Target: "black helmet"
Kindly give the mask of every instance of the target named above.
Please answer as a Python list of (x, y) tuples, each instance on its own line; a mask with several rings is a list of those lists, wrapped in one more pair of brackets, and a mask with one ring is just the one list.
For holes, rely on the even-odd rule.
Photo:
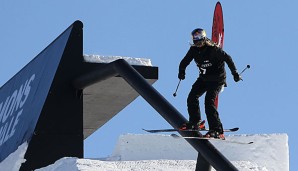
[(198, 28), (194, 29), (191, 33), (192, 38), (194, 45), (196, 45), (200, 47), (203, 46), (206, 39), (206, 31), (204, 29), (200, 28)]

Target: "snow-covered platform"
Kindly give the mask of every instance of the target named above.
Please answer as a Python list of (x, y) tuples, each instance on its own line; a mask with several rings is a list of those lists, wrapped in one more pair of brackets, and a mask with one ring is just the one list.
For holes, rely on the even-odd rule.
[[(116, 171), (149, 171), (153, 170), (172, 171), (191, 171), (195, 170), (197, 153), (184, 139), (175, 139), (168, 135), (154, 134), (127, 134), (120, 136), (117, 144), (112, 155), (104, 160), (81, 159), (68, 157), (63, 158), (48, 166), (37, 170), (40, 171), (96, 171), (94, 170), (109, 171), (111, 170)], [(246, 142), (247, 141), (252, 141), (255, 143), (249, 145), (237, 144), (219, 141), (215, 141), (211, 142), (241, 171), (289, 171), (289, 155), (288, 138), (287, 134), (259, 134), (255, 135), (238, 135), (228, 136), (227, 139)], [(26, 145), (23, 146), (9, 158), (0, 164), (0, 168), (11, 168), (14, 166), (19, 166), (21, 162), (24, 162), (23, 158), (26, 149)], [(18, 167), (14, 167), (16, 171)]]
[[(287, 134), (256, 134), (254, 135), (231, 135), (226, 137), (227, 140), (232, 140), (242, 142), (248, 142), (253, 141), (253, 144), (238, 144), (221, 141), (211, 141), (214, 146), (226, 157), (231, 161), (246, 162), (254, 163), (256, 165), (271, 171), (275, 170), (278, 171), (289, 171), (289, 157), (288, 138)], [(120, 136), (117, 144), (111, 158), (123, 161), (150, 160), (196, 160), (197, 156), (197, 152), (183, 139), (176, 139), (168, 135), (156, 134), (129, 134)]]
[[(63, 158), (55, 163), (54, 165), (51, 165), (45, 168), (36, 170), (37, 171), (151, 171), (155, 170), (162, 171), (194, 171), (196, 167), (196, 160), (153, 160), (131, 161), (104, 161), (84, 159), (68, 158)], [(247, 161), (237, 161), (232, 163), (241, 171), (270, 171), (263, 167), (260, 167), (254, 163)], [(216, 171), (213, 168), (212, 171)]]
[[(85, 139), (106, 123), (139, 96), (135, 89), (122, 78), (118, 76), (107, 78), (103, 75), (103, 80), (95, 83), (85, 88), (83, 92), (83, 110), (84, 139)], [(131, 65), (136, 70), (152, 85), (158, 78), (158, 68), (152, 66), (151, 60), (146, 58), (138, 58), (118, 56), (85, 55), (84, 56), (84, 69), (92, 73), (92, 72), (101, 73), (103, 68), (107, 65), (119, 59), (123, 59)]]

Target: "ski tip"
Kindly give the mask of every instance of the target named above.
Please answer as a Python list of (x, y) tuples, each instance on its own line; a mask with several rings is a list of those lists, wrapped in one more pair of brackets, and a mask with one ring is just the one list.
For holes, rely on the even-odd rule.
[(150, 130), (149, 130), (142, 128), (142, 130), (150, 133), (154, 133)]
[(232, 128), (231, 131), (238, 131), (239, 129), (239, 127), (235, 127), (237, 128)]

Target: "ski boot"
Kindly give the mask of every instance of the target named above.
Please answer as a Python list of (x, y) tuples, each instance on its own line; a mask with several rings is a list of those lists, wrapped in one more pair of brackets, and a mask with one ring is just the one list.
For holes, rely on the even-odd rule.
[(179, 130), (187, 130), (192, 129), (193, 125), (191, 123), (187, 122), (188, 123), (184, 123), (180, 128), (179, 126)]
[(225, 137), (223, 132), (213, 131), (215, 130), (211, 130), (207, 132), (204, 136), (204, 137), (208, 138), (212, 138), (225, 140)]
[(205, 120), (201, 121), (198, 122), (198, 123), (194, 125), (194, 129), (197, 130), (205, 130), (206, 129), (205, 124)]

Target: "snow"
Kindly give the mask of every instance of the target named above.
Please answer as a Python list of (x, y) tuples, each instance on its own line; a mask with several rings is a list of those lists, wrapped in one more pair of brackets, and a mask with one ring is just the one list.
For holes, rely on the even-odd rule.
[[(287, 134), (257, 134), (253, 135), (230, 135), (225, 138), (228, 140), (243, 142), (255, 142), (252, 144), (238, 144), (221, 141), (211, 141), (214, 146), (228, 159), (231, 161), (238, 161), (245, 162), (249, 161), (252, 165), (258, 166), (263, 169), (266, 168), (271, 171), (277, 170), (275, 171), (289, 170), (289, 157), (288, 138)], [(197, 152), (183, 139), (176, 139), (168, 135), (152, 134), (139, 135), (129, 134), (120, 136), (120, 137), (111, 157), (113, 159), (117, 158), (123, 161), (150, 160), (196, 160), (197, 156)]]
[(109, 56), (93, 55), (89, 55), (85, 54), (84, 57), (85, 62), (94, 63), (109, 63), (119, 59), (123, 59), (127, 61), (130, 65), (139, 65), (148, 66), (152, 66), (151, 60), (150, 59), (142, 58), (125, 57), (119, 56)]
[(125, 171), (143, 171), (162, 170), (181, 171), (185, 171), (194, 170), (195, 166), (195, 160), (189, 161), (185, 161), (163, 160), (158, 160), (136, 161), (103, 161), (86, 159), (68, 158), (62, 158), (54, 164), (42, 169), (38, 169), (35, 171), (92, 171), (114, 171), (118, 170)]
[(18, 147), (18, 148), (15, 152), (11, 154), (4, 160), (0, 163), (0, 166), (1, 170), (10, 171), (18, 171), (21, 166), (21, 164), (25, 162), (26, 160), (24, 158), (28, 145), (28, 143), (26, 142), (24, 143)]
[[(175, 139), (169, 135), (159, 134), (126, 134), (120, 136), (112, 155), (103, 159), (81, 159), (73, 157), (65, 157), (58, 160), (55, 163), (43, 168), (37, 169), (36, 171), (117, 171), (149, 171), (153, 170), (166, 171), (191, 171), (195, 170), (197, 153), (184, 139)], [(238, 144), (221, 141), (211, 141), (219, 150), (226, 157), (241, 171), (289, 171), (289, 159), (288, 138), (287, 134), (257, 134), (253, 135), (231, 135), (227, 136), (227, 140), (233, 140), (243, 142), (253, 141), (253, 144)], [(1, 170), (8, 170), (17, 171), (25, 160), (24, 157), (28, 144), (24, 143), (19, 148), (0, 164)]]
[[(150, 171), (154, 170), (163, 171), (194, 171), (196, 166), (196, 160), (153, 160), (131, 161), (103, 161), (86, 159), (68, 158), (62, 158), (54, 164), (42, 169), (38, 169), (35, 171), (71, 171), (69, 170), (76, 171), (114, 171)], [(266, 168), (257, 166), (257, 165), (248, 161), (242, 161), (240, 162), (231, 162), (234, 164), (242, 171), (268, 171)], [(214, 169), (211, 170), (214, 171)]]

